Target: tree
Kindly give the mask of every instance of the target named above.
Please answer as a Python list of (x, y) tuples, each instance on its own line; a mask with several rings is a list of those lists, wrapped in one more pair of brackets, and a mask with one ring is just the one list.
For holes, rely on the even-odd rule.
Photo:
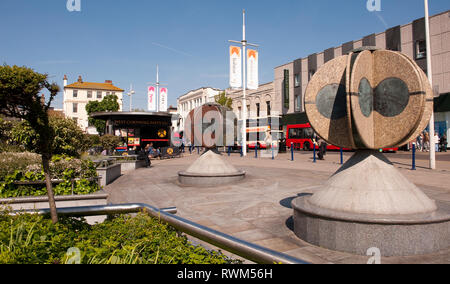
[[(0, 114), (10, 117), (20, 118), (27, 121), (32, 129), (39, 134), (36, 138), (35, 151), (41, 155), (42, 159), (42, 163), (48, 194), (52, 222), (57, 224), (58, 218), (51, 179), (49, 163), (52, 157), (54, 136), (54, 132), (49, 123), (48, 111), (52, 102), (59, 91), (59, 87), (54, 83), (48, 83), (48, 74), (40, 74), (27, 67), (9, 66), (6, 64), (0, 67)], [(49, 92), (49, 98), (47, 102), (40, 96), (40, 92), (45, 89)]]
[[(105, 111), (115, 112), (119, 110), (120, 106), (118, 102), (118, 97), (115, 95), (108, 95), (101, 101), (93, 101), (89, 102), (86, 106), (86, 111), (89, 116), (94, 113), (99, 112), (107, 112)], [(95, 126), (99, 134), (102, 135), (105, 133), (106, 123), (104, 120), (97, 119), (89, 117), (89, 123)]]
[(104, 150), (105, 148), (108, 152), (112, 152), (116, 147), (120, 146), (121, 142), (122, 142), (121, 138), (113, 135), (105, 135), (100, 137), (100, 143), (102, 146)]
[[(78, 158), (81, 153), (87, 149), (87, 138), (78, 126), (76, 122), (70, 119), (65, 118), (61, 116), (50, 116), (49, 121), (50, 126), (53, 130), (54, 134), (54, 138), (52, 144), (53, 154), (66, 155)], [(15, 144), (23, 145), (27, 151), (35, 152), (37, 142), (39, 138), (39, 134), (33, 129), (27, 121), (23, 121), (16, 125), (10, 132), (10, 143)]]
[(215, 102), (230, 109), (232, 108), (232, 99), (228, 97), (227, 97), (225, 92), (221, 92), (219, 95), (215, 96)]

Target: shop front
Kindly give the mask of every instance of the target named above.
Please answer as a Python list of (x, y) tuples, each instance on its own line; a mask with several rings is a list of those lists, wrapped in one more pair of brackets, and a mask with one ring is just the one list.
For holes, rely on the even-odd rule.
[(171, 139), (172, 122), (171, 121), (172, 115), (165, 113), (116, 112), (104, 112), (102, 113), (95, 113), (91, 115), (93, 118), (105, 120), (106, 122), (106, 133), (120, 137), (121, 137), (123, 143), (119, 150), (126, 151), (132, 150), (136, 147), (137, 150), (143, 149), (147, 144), (152, 143), (154, 148), (162, 148), (172, 146)]

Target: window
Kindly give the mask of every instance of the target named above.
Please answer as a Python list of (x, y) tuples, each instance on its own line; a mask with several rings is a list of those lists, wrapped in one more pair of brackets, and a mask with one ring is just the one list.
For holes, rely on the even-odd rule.
[(73, 90), (73, 98), (77, 98), (78, 96), (78, 90)]
[(72, 118), (72, 120), (76, 123), (78, 123), (78, 118), (74, 118), (76, 117)]
[(256, 107), (257, 117), (260, 117), (260, 103), (256, 103)]
[(116, 95), (116, 93), (114, 92), (112, 92), (112, 95)]
[(270, 101), (268, 101), (266, 102), (267, 108), (267, 116), (270, 116), (271, 114), (271, 105)]
[(97, 91), (97, 99), (102, 99), (102, 92), (101, 91)]
[(416, 41), (415, 50), (416, 55), (416, 59), (421, 59), (426, 57), (426, 41), (424, 40), (418, 40), (420, 41)]
[(87, 91), (87, 97), (88, 99), (92, 98), (92, 91)]
[(79, 104), (75, 103), (73, 105), (73, 113), (78, 113), (78, 105)]
[(110, 92), (106, 92), (106, 96), (109, 96), (110, 94)]
[(300, 85), (300, 74), (295, 74), (294, 79), (294, 85), (295, 87), (299, 87)]
[(302, 103), (301, 101), (301, 97), (300, 95), (296, 95), (295, 98), (295, 110), (296, 112), (300, 112), (301, 110)]

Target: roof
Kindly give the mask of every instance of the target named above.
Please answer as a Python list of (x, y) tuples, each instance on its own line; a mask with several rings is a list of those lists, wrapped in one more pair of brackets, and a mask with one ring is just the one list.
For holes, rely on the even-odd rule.
[(110, 83), (101, 83), (81, 82), (76, 82), (74, 83), (66, 86), (63, 88), (80, 89), (99, 90), (114, 91), (123, 92), (124, 90), (119, 88), (115, 86)]

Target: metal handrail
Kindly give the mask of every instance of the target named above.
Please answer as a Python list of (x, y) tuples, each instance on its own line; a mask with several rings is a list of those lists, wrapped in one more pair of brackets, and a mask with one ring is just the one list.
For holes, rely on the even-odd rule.
[[(212, 229), (173, 214), (178, 210), (174, 207), (159, 209), (147, 204), (137, 203), (132, 204), (108, 205), (62, 208), (58, 208), (58, 214), (68, 216), (92, 216), (133, 213), (137, 213), (143, 211), (153, 217), (158, 218), (180, 231), (220, 248), (256, 263), (267, 264), (281, 263), (286, 264), (307, 264), (307, 262), (289, 255), (272, 250), (240, 239), (232, 236)], [(50, 213), (50, 209), (42, 209), (38, 210), (16, 211), (17, 212), (33, 212), (39, 214), (46, 215)]]

